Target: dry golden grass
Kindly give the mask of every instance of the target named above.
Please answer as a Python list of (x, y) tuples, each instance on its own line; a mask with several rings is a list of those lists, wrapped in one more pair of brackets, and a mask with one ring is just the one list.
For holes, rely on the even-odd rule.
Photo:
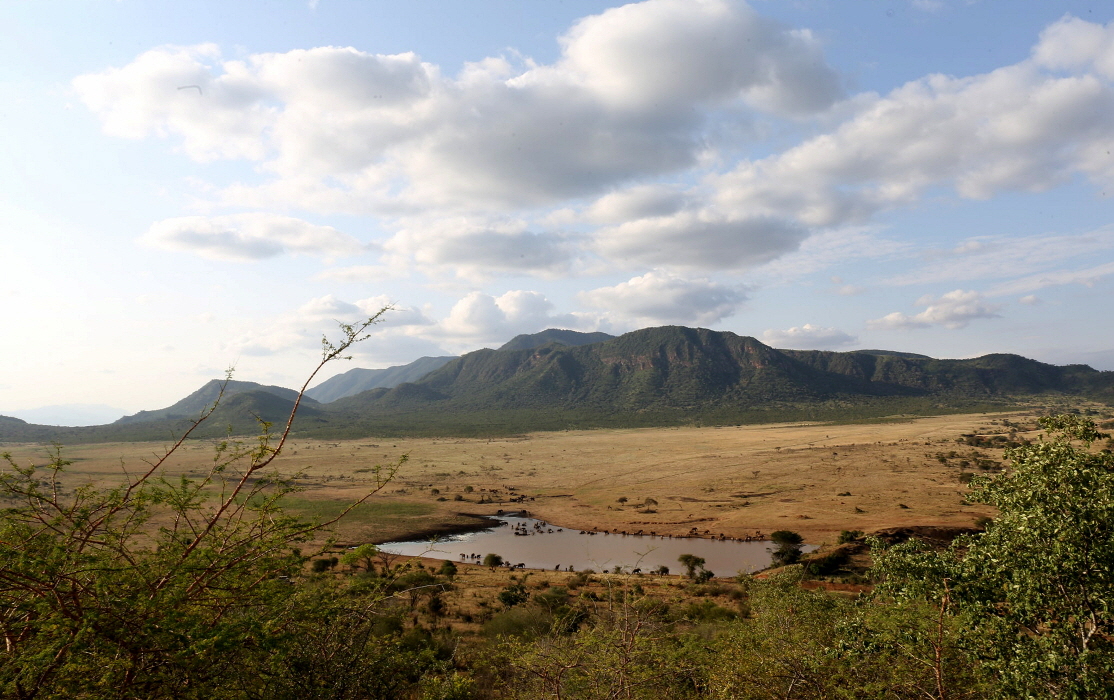
[[(493, 514), (499, 509), (525, 508), (536, 516), (568, 528), (638, 530), (681, 535), (693, 528), (731, 537), (790, 528), (803, 534), (810, 543), (830, 542), (841, 529), (865, 530), (912, 525), (969, 526), (989, 509), (964, 503), (966, 487), (960, 480), (961, 460), (972, 459), (973, 448), (957, 443), (960, 434), (1006, 432), (1002, 419), (1033, 425), (1035, 416), (1024, 412), (931, 417), (872, 424), (773, 424), (736, 427), (599, 430), (539, 433), (500, 439), (365, 439), (345, 441), (293, 440), (276, 465), (283, 473), (305, 472), (297, 509), (324, 515), (371, 486), (371, 468), (409, 454), (409, 462), (367, 509), (341, 526), (340, 537), (347, 542), (395, 539), (440, 525), (467, 523), (458, 512)], [(122, 466), (133, 473), (160, 451), (153, 443), (113, 443), (66, 448), (72, 479), (103, 482), (119, 478)], [(188, 442), (175, 457), (170, 472), (200, 475), (212, 463), (213, 445), (207, 441)], [(38, 444), (6, 447), (19, 460), (45, 461), (46, 449)], [(509, 487), (533, 500), (511, 505)], [(1001, 460), (1001, 450), (978, 449), (986, 457)], [(941, 464), (937, 454), (959, 453)]]

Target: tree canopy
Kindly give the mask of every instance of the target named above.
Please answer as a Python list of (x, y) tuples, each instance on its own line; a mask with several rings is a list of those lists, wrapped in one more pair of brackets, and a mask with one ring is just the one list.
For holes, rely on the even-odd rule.
[(1044, 439), (1009, 450), (1012, 468), (996, 477), (976, 477), (968, 500), (995, 506), (999, 513), (982, 534), (958, 539), (947, 552), (929, 551), (914, 540), (885, 550), (875, 539), (876, 574), (884, 580), (879, 592), (899, 600), (928, 600), (959, 620), (964, 644), (983, 661), (982, 668), (995, 676), (1001, 697), (1080, 698), (1114, 697), (1114, 455), (1092, 449), (1093, 442), (1103, 437), (1093, 422), (1070, 414), (1041, 419)]

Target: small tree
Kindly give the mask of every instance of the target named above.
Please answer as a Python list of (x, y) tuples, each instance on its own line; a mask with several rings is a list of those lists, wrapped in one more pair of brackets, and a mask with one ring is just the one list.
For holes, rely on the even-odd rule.
[(702, 570), (706, 562), (704, 558), (691, 554), (683, 554), (678, 557), (678, 561), (685, 567), (687, 576), (695, 581), (698, 575), (698, 571)]
[(379, 552), (378, 547), (372, 544), (362, 544), (355, 548), (347, 551), (342, 557), (341, 560), (345, 565), (356, 568), (362, 566), (364, 570), (369, 573), (374, 573), (374, 560)]
[(785, 566), (795, 563), (800, 559), (803, 537), (798, 533), (786, 530), (777, 530), (770, 535), (770, 539), (776, 546), (772, 553), (772, 559), (775, 566)]
[(491, 571), (494, 571), (496, 567), (502, 566), (504, 562), (502, 556), (492, 553), (488, 553), (482, 561), (482, 565), (490, 567)]
[(314, 573), (323, 573), (332, 569), (339, 563), (338, 557), (332, 557), (312, 560), (311, 569)]
[(437, 574), (452, 580), (458, 572), (458, 569), (452, 560), (444, 560), (439, 569)]
[(525, 602), (529, 599), (530, 595), (525, 585), (521, 583), (510, 584), (501, 591), (498, 596), (499, 601), (508, 609)]
[(434, 576), (424, 569), (414, 569), (404, 574), (393, 581), (390, 587), (396, 595), (407, 600), (412, 611), (416, 608), (421, 598), (436, 596), (443, 590), (443, 585), (440, 585)]

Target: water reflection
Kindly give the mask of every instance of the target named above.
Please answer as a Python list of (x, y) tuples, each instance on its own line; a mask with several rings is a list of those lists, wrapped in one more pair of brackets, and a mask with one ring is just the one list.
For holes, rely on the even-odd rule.
[[(446, 537), (433, 541), (390, 542), (379, 545), (381, 549), (403, 555), (448, 559), (459, 562), (481, 563), (487, 553), (498, 554), (509, 564), (531, 569), (612, 571), (618, 565), (628, 572), (637, 569), (648, 573), (663, 565), (676, 574), (684, 570), (678, 562), (679, 555), (691, 554), (705, 559), (705, 566), (717, 576), (732, 576), (739, 572), (752, 572), (768, 567), (771, 561), (771, 543), (766, 541), (749, 542), (711, 539), (595, 533), (559, 527), (534, 518), (504, 516), (497, 518), (500, 525), (488, 530)], [(815, 548), (805, 546), (807, 552)]]

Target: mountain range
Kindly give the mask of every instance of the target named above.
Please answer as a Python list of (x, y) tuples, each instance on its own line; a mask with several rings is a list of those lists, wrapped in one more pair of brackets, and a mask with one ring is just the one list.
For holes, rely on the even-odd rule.
[[(670, 425), (690, 423), (712, 424), (811, 419), (830, 420), (1003, 408), (1024, 400), (1088, 399), (1114, 404), (1114, 372), (1101, 372), (1084, 365), (1055, 366), (1011, 354), (994, 354), (972, 359), (944, 360), (916, 354), (879, 350), (841, 352), (774, 349), (751, 337), (704, 329), (670, 326), (638, 330), (618, 337), (553, 329), (513, 339), (498, 350), (483, 349), (455, 358), (422, 358), (409, 365), (381, 370), (353, 370), (329, 379), (306, 393), (294, 429), (300, 436), (333, 438), (407, 434), (503, 434), (539, 429)], [(106, 426), (67, 428), (32, 425), (14, 418), (0, 417), (0, 440), (58, 440), (64, 442), (168, 438), (215, 399), (221, 382), (214, 380), (170, 407), (128, 416)], [(284, 423), (297, 393), (289, 389), (246, 382), (229, 382), (220, 406), (199, 434), (253, 433), (261, 420)]]
[[(326, 403), (377, 388), (393, 388), (403, 383), (416, 382), (426, 375), (457, 358), (453, 356), (423, 357), (409, 364), (382, 369), (354, 369), (335, 376), (308, 390), (306, 395), (322, 403)], [(604, 341), (616, 337), (602, 332), (586, 333), (561, 329), (548, 329), (538, 333), (518, 335), (498, 350), (513, 350), (528, 349), (550, 343), (568, 346), (576, 346)]]

